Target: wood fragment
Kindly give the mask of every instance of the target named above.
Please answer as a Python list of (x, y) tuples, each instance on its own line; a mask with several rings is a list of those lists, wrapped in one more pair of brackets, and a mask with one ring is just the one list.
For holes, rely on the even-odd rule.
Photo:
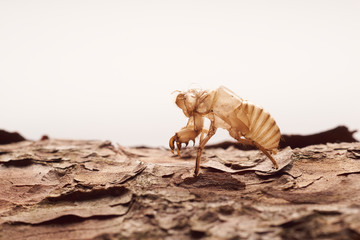
[(24, 141), (26, 140), (25, 138), (18, 133), (16, 132), (10, 132), (3, 130), (0, 129), (0, 145), (3, 145), (13, 143)]

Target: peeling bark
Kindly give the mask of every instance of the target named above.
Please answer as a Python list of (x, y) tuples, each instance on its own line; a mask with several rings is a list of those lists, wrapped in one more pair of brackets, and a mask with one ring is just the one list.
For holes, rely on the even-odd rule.
[(26, 141), (0, 146), (0, 239), (148, 239), (360, 239), (360, 164), (359, 159), (360, 143), (330, 143), (294, 149), (287, 147), (275, 155), (280, 169), (274, 169), (271, 162), (259, 151), (242, 151), (234, 148), (222, 149), (209, 149), (204, 152), (200, 176), (193, 178), (194, 159), (196, 154), (196, 148), (183, 149), (183, 158), (175, 157), (168, 149), (154, 148), (128, 148), (120, 146), (115, 147), (110, 142), (58, 140), (45, 140), (36, 142)]

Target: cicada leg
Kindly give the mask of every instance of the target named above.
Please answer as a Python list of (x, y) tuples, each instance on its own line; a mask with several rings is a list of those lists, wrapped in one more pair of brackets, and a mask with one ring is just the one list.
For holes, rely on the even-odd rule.
[(200, 141), (197, 152), (196, 162), (195, 167), (194, 176), (197, 176), (199, 173), (200, 169), (201, 157), (204, 147), (211, 137), (215, 134), (217, 129), (214, 125), (214, 121), (211, 121), (211, 122), (207, 135), (203, 138)]
[(252, 140), (240, 138), (238, 139), (236, 139), (239, 143), (244, 144), (255, 146), (260, 150), (271, 160), (277, 170), (279, 167), (276, 161), (266, 149), (256, 142)]

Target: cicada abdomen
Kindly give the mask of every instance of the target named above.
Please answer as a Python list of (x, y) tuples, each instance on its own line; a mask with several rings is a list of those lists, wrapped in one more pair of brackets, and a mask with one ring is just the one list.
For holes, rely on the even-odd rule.
[[(259, 144), (267, 150), (276, 152), (276, 150), (278, 147), (281, 136), (280, 130), (272, 116), (262, 108), (250, 102), (244, 100), (242, 103), (238, 113), (242, 115), (245, 113), (248, 119), (248, 124), (249, 130), (244, 136), (245, 138), (253, 140)], [(243, 111), (243, 113), (239, 112)]]

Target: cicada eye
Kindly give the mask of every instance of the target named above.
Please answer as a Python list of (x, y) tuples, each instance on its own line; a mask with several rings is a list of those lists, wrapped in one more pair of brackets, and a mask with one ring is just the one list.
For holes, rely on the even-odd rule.
[(185, 99), (184, 94), (178, 94), (177, 98), (176, 96), (176, 100), (175, 102), (178, 107), (184, 110), (185, 108), (186, 110), (185, 103)]

